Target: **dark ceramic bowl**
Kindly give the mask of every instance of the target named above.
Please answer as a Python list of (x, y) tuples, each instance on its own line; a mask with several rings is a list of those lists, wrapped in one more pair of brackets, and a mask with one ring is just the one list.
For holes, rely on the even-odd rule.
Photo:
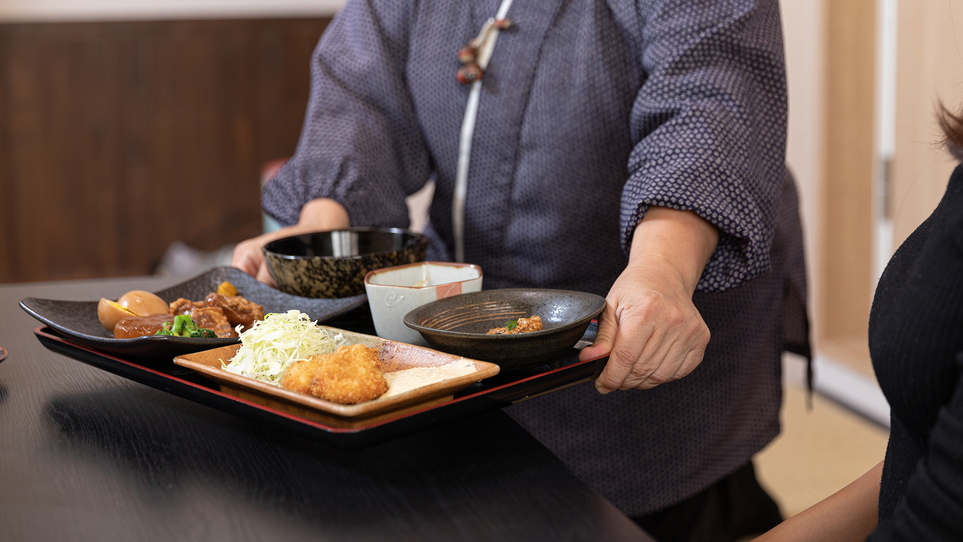
[(279, 239), (266, 244), (262, 249), (269, 272), (281, 291), (294, 295), (313, 298), (340, 298), (365, 294), (364, 277), (370, 270), (423, 261), (426, 255), (428, 240), (425, 236), (411, 231), (392, 228), (352, 228), (345, 230), (326, 231), (303, 234)]
[[(562, 290), (540, 289), (499, 289), (464, 294), (435, 301), (413, 310), (405, 316), (404, 321), (407, 326), (420, 332), (427, 342), (435, 349), (469, 358), (496, 363), (504, 370), (526, 369), (549, 363), (573, 348), (582, 337), (592, 320), (601, 313), (605, 305), (604, 298), (594, 294)], [(487, 335), (490, 329), (503, 326), (506, 321), (539, 315), (544, 323), (541, 331), (515, 334)]]

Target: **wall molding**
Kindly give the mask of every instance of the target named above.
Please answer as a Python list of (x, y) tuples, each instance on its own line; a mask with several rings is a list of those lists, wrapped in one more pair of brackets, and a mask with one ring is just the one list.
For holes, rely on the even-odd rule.
[[(890, 427), (890, 407), (876, 380), (862, 372), (852, 368), (847, 364), (817, 352), (813, 361), (814, 379), (813, 386), (814, 392), (825, 397), (856, 414), (887, 429)], [(783, 378), (785, 384), (805, 388), (805, 361), (802, 357), (787, 353), (783, 357)]]

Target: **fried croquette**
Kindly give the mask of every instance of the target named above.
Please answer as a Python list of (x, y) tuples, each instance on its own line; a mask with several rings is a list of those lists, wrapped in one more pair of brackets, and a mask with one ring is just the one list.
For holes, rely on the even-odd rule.
[(318, 356), (314, 356), (307, 359), (296, 362), (289, 367), (281, 381), (281, 386), (287, 389), (301, 393), (310, 394), (311, 381), (322, 363)]
[(378, 349), (357, 344), (349, 346), (342, 344), (335, 353), (317, 355), (296, 363), (290, 367), (281, 382), (283, 387), (304, 393), (308, 393), (323, 399), (343, 404), (357, 404), (378, 398), (387, 391), (388, 386), (378, 362)]

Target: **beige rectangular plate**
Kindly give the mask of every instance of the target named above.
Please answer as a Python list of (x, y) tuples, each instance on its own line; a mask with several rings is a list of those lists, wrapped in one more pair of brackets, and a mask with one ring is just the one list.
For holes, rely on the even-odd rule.
[[(222, 391), (246, 400), (279, 409), (295, 415), (329, 423), (340, 421), (339, 426), (351, 426), (350, 419), (363, 419), (370, 424), (371, 417), (432, 404), (446, 400), (455, 393), (478, 381), (496, 375), (500, 366), (488, 362), (473, 360), (476, 372), (423, 386), (401, 394), (354, 405), (339, 404), (306, 394), (289, 390), (247, 377), (235, 374), (222, 369), (222, 362), (227, 363), (235, 354), (241, 345), (231, 345), (180, 356), (173, 359), (176, 364), (196, 371), (218, 383)], [(464, 358), (430, 349), (320, 325), (333, 335), (341, 333), (346, 340), (345, 344), (362, 344), (379, 349), (379, 361), (385, 373), (418, 367), (436, 367), (456, 362)]]

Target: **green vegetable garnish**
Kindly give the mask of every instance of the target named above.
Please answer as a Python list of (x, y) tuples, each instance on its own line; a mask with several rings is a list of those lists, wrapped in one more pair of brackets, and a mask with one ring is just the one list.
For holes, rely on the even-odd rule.
[(157, 331), (154, 335), (161, 335), (185, 337), (198, 338), (216, 338), (217, 336), (215, 332), (209, 329), (197, 327), (190, 316), (185, 314), (175, 316), (173, 323), (165, 322), (162, 329)]
[(511, 320), (506, 322), (502, 327), (504, 327), (509, 331), (510, 331), (517, 327), (518, 323), (516, 318), (516, 320)]

